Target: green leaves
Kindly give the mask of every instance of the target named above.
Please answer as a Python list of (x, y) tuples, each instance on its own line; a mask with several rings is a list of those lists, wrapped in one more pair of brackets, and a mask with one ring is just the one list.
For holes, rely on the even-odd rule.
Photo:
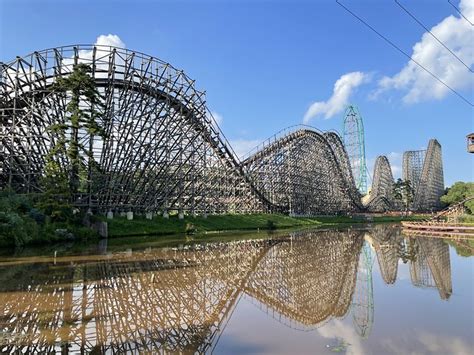
[(36, 236), (38, 232), (38, 226), (35, 222), (28, 214), (32, 208), (30, 200), (24, 196), (18, 195), (10, 191), (0, 192), (0, 246), (21, 246), (25, 244)]
[[(441, 201), (449, 205), (457, 203), (469, 197), (474, 196), (474, 183), (470, 182), (467, 183), (463, 182), (456, 182), (452, 187), (448, 188), (446, 193), (441, 197)], [(474, 199), (465, 203), (465, 206), (469, 209), (471, 214), (474, 214)]]
[(399, 178), (393, 185), (392, 191), (395, 199), (400, 201), (404, 206), (407, 211), (409, 207), (413, 201), (414, 197), (414, 191), (409, 180), (403, 180)]
[[(94, 78), (90, 75), (92, 71), (89, 65), (81, 63), (73, 66), (73, 70), (68, 76), (60, 77), (52, 87), (53, 92), (63, 96), (67, 103), (63, 117), (49, 127), (50, 132), (55, 133), (55, 144), (51, 149), (48, 155), (45, 169), (44, 190), (54, 189), (63, 191), (65, 184), (69, 187), (70, 197), (83, 190), (87, 190), (90, 183), (89, 175), (98, 168), (93, 158), (92, 145), (94, 136), (99, 136), (105, 138), (105, 131), (98, 121), (100, 114), (99, 110), (104, 108), (103, 99), (95, 84)], [(89, 146), (84, 145), (84, 141), (89, 139)], [(82, 136), (85, 131), (88, 137)], [(59, 162), (64, 165), (59, 167)]]

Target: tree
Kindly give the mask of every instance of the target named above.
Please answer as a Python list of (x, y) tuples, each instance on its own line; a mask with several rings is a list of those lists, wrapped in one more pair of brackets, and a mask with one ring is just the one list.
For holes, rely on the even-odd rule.
[(26, 196), (18, 195), (11, 190), (0, 191), (0, 247), (9, 246), (21, 246), (36, 238), (38, 233), (38, 225), (35, 221), (37, 211), (32, 208), (31, 202)]
[(404, 207), (406, 213), (408, 212), (409, 208), (413, 201), (414, 197), (414, 191), (409, 180), (403, 180), (399, 178), (393, 185), (393, 194), (394, 198), (402, 203)]
[[(447, 189), (446, 193), (441, 197), (441, 202), (446, 203), (444, 204), (450, 205), (458, 203), (464, 200), (469, 197), (474, 197), (474, 183), (470, 182), (467, 183), (463, 182), (455, 182), (451, 187)], [(474, 213), (474, 199), (465, 203), (465, 205), (473, 215)]]
[(59, 163), (52, 158), (53, 154), (49, 154), (46, 158), (46, 161), (44, 171), (44, 175), (41, 179), (41, 183), (43, 191), (36, 206), (50, 217), (52, 222), (58, 222), (65, 221), (71, 218), (72, 212), (71, 197), (71, 193), (68, 181), (67, 173), (61, 167)]
[[(105, 137), (104, 129), (98, 122), (99, 113), (98, 109), (104, 106), (102, 98), (95, 84), (94, 79), (90, 74), (91, 70), (89, 64), (74, 64), (72, 73), (66, 77), (60, 77), (51, 89), (62, 96), (67, 102), (66, 111), (63, 120), (48, 127), (51, 131), (55, 133), (56, 141), (46, 158), (45, 181), (45, 189), (52, 189), (57, 185), (63, 190), (65, 179), (71, 196), (84, 189), (85, 184), (89, 193), (92, 170), (99, 169), (93, 157), (94, 136)], [(87, 148), (81, 141), (79, 135), (82, 130), (87, 136), (89, 143)]]

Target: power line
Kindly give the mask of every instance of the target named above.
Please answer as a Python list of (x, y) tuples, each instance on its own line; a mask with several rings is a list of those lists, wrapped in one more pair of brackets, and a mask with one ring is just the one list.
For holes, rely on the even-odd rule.
[(472, 26), (474, 26), (474, 25), (470, 20), (466, 18), (462, 12), (461, 12), (457, 6), (450, 2), (452, 1), (448, 0), (448, 3), (453, 7), (454, 7), (459, 14)]
[(429, 74), (439, 82), (451, 91), (465, 102), (471, 106), (474, 106), (470, 101), (451, 87), (430, 71), (409, 55), (394, 43), (385, 36), (378, 31), (364, 20), (349, 9), (344, 5), (337, 0), (336, 1), (337, 5), (338, 4), (354, 17), (357, 19), (383, 39), (393, 47), (408, 58), (411, 62), (412, 61), (421, 68)]
[(422, 27), (440, 44), (447, 50), (461, 63), (471, 72), (473, 72), (473, 70), (465, 63), (450, 49), (440, 40), (420, 21), (407, 9), (397, 0), (393, 1), (411, 17)]

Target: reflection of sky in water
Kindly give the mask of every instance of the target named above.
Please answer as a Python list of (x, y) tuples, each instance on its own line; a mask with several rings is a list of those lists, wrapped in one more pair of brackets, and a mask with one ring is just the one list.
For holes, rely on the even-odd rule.
[[(110, 251), (103, 245), (98, 249), (101, 255), (91, 251), (72, 256), (49, 257), (52, 253), (46, 251), (42, 257), (28, 256), (28, 252), (16, 257), (0, 257), (0, 331), (0, 351), (12, 352), (18, 348), (33, 351), (37, 345), (57, 351), (67, 346), (70, 351), (78, 351), (83, 345), (86, 350), (121, 351), (133, 349), (141, 351), (212, 351), (217, 354), (241, 353), (268, 354), (378, 354), (473, 353), (473, 302), (474, 258), (459, 257), (454, 250), (441, 240), (429, 238), (404, 239), (396, 227), (379, 225), (368, 231), (301, 232), (277, 237), (272, 240), (246, 240), (167, 247)], [(361, 337), (361, 328), (367, 333)]]
[[(256, 311), (252, 302), (245, 298), (238, 305), (214, 353), (224, 354), (231, 352), (234, 343), (246, 343), (251, 353), (268, 354), (332, 354), (336, 353), (363, 354), (474, 354), (474, 343), (472, 337), (474, 333), (474, 258), (459, 257), (454, 248), (449, 247), (453, 293), (447, 301), (441, 299), (437, 289), (414, 287), (410, 277), (409, 263), (399, 261), (396, 284), (387, 285), (383, 279), (376, 259), (373, 269), (373, 277), (375, 312), (374, 324), (368, 339), (362, 339), (356, 332), (349, 312), (345, 317), (332, 320), (315, 330), (305, 331), (292, 330), (261, 312)], [(347, 344), (345, 352), (341, 349), (333, 346), (342, 339)], [(244, 350), (238, 353), (249, 353)]]

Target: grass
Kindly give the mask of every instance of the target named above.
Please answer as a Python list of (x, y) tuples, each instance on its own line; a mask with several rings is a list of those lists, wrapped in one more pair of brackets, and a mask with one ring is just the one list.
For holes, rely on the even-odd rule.
[(116, 217), (111, 220), (102, 219), (108, 221), (108, 227), (109, 237), (143, 236), (148, 235), (160, 235), (183, 234), (190, 231), (197, 234), (221, 231), (246, 230), (262, 230), (296, 228), (312, 227), (335, 226), (343, 224), (363, 223), (372, 222), (398, 222), (402, 220), (421, 218), (417, 216), (402, 217), (384, 216), (376, 216), (370, 221), (362, 216), (325, 216), (308, 218), (300, 217), (297, 218), (279, 214), (266, 214), (232, 215), (228, 215), (213, 215), (206, 218), (200, 217), (193, 217), (187, 216), (181, 221), (176, 215), (166, 219), (159, 216), (153, 218), (153, 220), (148, 220), (140, 216), (130, 221), (123, 217)]

